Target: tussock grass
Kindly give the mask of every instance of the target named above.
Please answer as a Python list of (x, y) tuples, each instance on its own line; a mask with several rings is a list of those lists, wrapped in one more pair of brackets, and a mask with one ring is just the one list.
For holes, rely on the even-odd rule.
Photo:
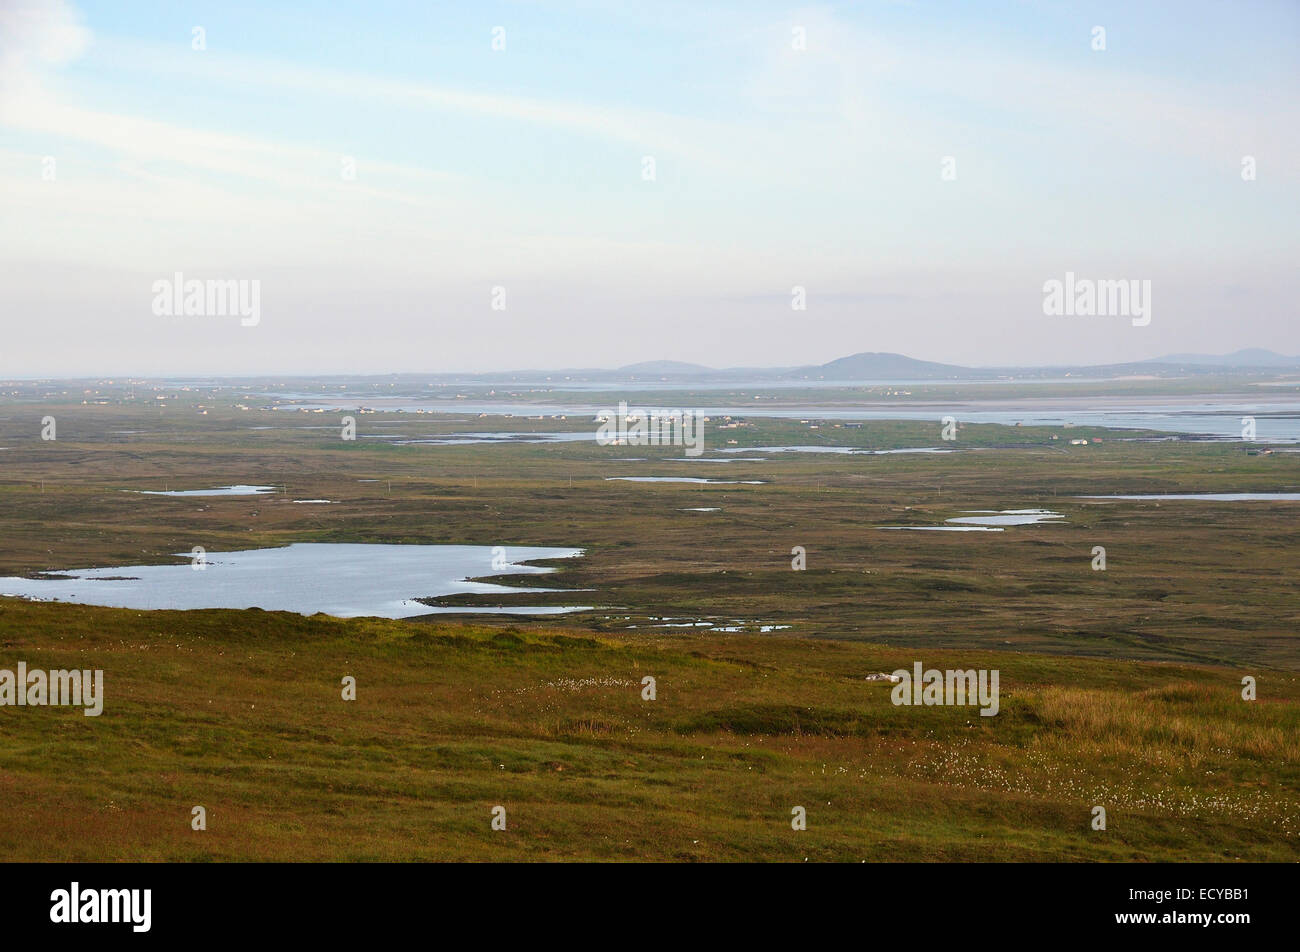
[[(927, 666), (999, 668), (1002, 714), (982, 719), (977, 708), (895, 707), (888, 684), (864, 681), (867, 674), (911, 665), (915, 651), (872, 644), (681, 633), (615, 637), (568, 629), (552, 633), (470, 624), (343, 620), (252, 611), (137, 612), (0, 599), (0, 666), (99, 667), (105, 671), (105, 714), (95, 719), (69, 709), (0, 708), (0, 853), (11, 859), (86, 860), (872, 860), (1299, 860), (1300, 688), (1292, 674), (1260, 672), (1258, 702), (1243, 702), (1236, 670), (991, 652), (925, 651)], [(1092, 806), (1107, 806), (1108, 831), (1089, 829)], [(207, 807), (209, 830), (190, 830), (190, 808)], [(490, 809), (507, 807), (508, 830), (490, 831)], [(358, 701), (341, 700), (340, 678), (357, 677)], [(808, 831), (790, 830), (790, 809), (808, 810)], [(641, 700), (641, 678), (657, 678), (657, 701)]]

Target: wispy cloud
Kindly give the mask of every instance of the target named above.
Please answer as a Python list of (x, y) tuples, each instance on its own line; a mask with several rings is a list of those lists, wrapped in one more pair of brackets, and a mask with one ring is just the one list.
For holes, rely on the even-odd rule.
[[(256, 55), (226, 41), (195, 52), (182, 31), (169, 43), (112, 8), (95, 10), (96, 36), (63, 0), (0, 0), (0, 182), (5, 204), (6, 299), (59, 310), (66, 289), (48, 287), (50, 268), (101, 288), (106, 311), (134, 315), (139, 276), (205, 268), (268, 276), (265, 336), (316, 325), (341, 334), (368, 300), (385, 315), (410, 312), (409, 333), (423, 333), (416, 315), (476, 313), (489, 283), (512, 287), (511, 333), (491, 336), (525, 356), (565, 340), (581, 341), (589, 364), (617, 345), (585, 330), (604, 315), (618, 313), (732, 346), (799, 346), (829, 337), (881, 349), (860, 335), (885, 335), (899, 351), (999, 335), (1029, 349), (1051, 346), (1035, 304), (1043, 277), (1073, 268), (1174, 276), (1179, 290), (1160, 292), (1210, 328), (1213, 294), (1196, 294), (1194, 284), (1251, 288), (1252, 309), (1265, 310), (1300, 292), (1292, 271), (1300, 125), (1295, 78), (1221, 69), (1210, 79), (1174, 60), (1088, 53), (1086, 27), (1061, 23), (1056, 8), (1014, 7), (1034, 29), (1007, 39), (976, 19), (977, 30), (931, 28), (945, 13), (929, 6), (773, 5), (612, 5), (504, 7), (504, 13), (578, 18), (587, 35), (551, 37), (512, 28), (511, 55), (526, 54), (533, 73), (490, 58), (484, 28), (473, 51), (432, 71), (410, 45), (397, 69), (325, 43), (283, 42), (262, 32)], [(793, 283), (808, 287), (816, 333), (798, 332), (781, 302)], [(1259, 158), (1261, 180), (1246, 186), (1236, 168), (1245, 153)], [(91, 321), (83, 336), (103, 348), (120, 344)], [(955, 157), (957, 180), (940, 181), (942, 157)], [(643, 181), (640, 161), (655, 156), (659, 177)], [(58, 160), (57, 182), (41, 177), (45, 157)], [(793, 28), (805, 30), (806, 50), (792, 46)], [(739, 334), (750, 320), (770, 335)], [(473, 355), (482, 341), (452, 344)], [(373, 29), (402, 32), (400, 19)]]
[(75, 10), (63, 0), (5, 0), (0, 5), (0, 91), (9, 94), (31, 81), (34, 72), (71, 62), (83, 53), (89, 43), (90, 35)]

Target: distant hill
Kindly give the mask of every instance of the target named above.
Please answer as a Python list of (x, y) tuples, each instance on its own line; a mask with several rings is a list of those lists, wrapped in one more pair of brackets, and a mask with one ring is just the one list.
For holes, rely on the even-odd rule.
[(1300, 357), (1290, 357), (1260, 348), (1246, 348), (1223, 356), (1200, 354), (1175, 354), (1145, 361), (1141, 363), (1177, 364), (1206, 366), (1243, 367), (1289, 367), (1300, 366)]
[(656, 360), (637, 363), (617, 368), (617, 372), (625, 374), (644, 375), (701, 375), (714, 373), (714, 369), (701, 365), (684, 362), (668, 360)]
[(672, 360), (644, 361), (616, 368), (586, 368), (538, 369), (485, 373), (445, 373), (410, 375), (422, 380), (531, 383), (544, 383), (554, 386), (569, 382), (621, 382), (632, 384), (666, 381), (687, 385), (807, 381), (811, 383), (864, 383), (898, 381), (967, 381), (1052, 379), (1074, 377), (1102, 379), (1131, 376), (1179, 377), (1222, 374), (1253, 375), (1300, 371), (1300, 356), (1291, 357), (1260, 348), (1247, 348), (1226, 355), (1176, 354), (1125, 363), (1090, 365), (1068, 364), (1062, 365), (971, 367), (921, 360), (890, 352), (862, 352), (817, 365), (713, 368), (695, 363)]
[(984, 375), (989, 372), (952, 365), (916, 359), (893, 353), (865, 352), (837, 359), (816, 367), (807, 367), (789, 372), (789, 376), (816, 378), (831, 380), (919, 379), (960, 377), (969, 378), (973, 375)]

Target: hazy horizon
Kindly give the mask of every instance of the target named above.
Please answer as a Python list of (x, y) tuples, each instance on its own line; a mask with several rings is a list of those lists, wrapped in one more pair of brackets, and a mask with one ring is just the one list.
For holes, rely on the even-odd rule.
[[(155, 373), (117, 372), (110, 371), (80, 374), (4, 374), (0, 379), (20, 381), (56, 380), (83, 380), (113, 378), (136, 378), (160, 380), (174, 380), (184, 378), (236, 379), (248, 377), (267, 378), (364, 377), (397, 375), (457, 377), (532, 374), (617, 373), (642, 363), (687, 363), (664, 358), (649, 359), (619, 366), (573, 366), (555, 367), (535, 366), (497, 367), (484, 370), (434, 370), (428, 368), (380, 371), (334, 371), (322, 372), (300, 371), (270, 371), (251, 373), (237, 370), (231, 371)], [(701, 377), (710, 373), (767, 372), (785, 370), (812, 369), (840, 358), (858, 356), (858, 354), (842, 354), (814, 364), (778, 364), (717, 366), (701, 365)], [(994, 370), (1016, 370), (1035, 371), (1109, 366), (1104, 364), (1045, 363), (1014, 365), (1007, 364), (969, 365), (952, 365), (960, 368), (979, 371)], [(1292, 370), (1291, 365), (1265, 366), (1256, 367), (1248, 364), (1242, 368), (1266, 371), (1271, 369)], [(884, 354), (935, 363), (945, 363), (909, 354)], [(1159, 354), (1149, 358), (1136, 358), (1133, 362), (1138, 363), (1175, 355)], [(871, 382), (867, 379), (844, 378), (844, 382)], [(1286, 359), (1300, 361), (1300, 356), (1278, 354)], [(880, 382), (896, 379), (881, 377)], [(1223, 357), (1227, 355), (1195, 355)], [(935, 378), (935, 382), (942, 382), (942, 378)]]

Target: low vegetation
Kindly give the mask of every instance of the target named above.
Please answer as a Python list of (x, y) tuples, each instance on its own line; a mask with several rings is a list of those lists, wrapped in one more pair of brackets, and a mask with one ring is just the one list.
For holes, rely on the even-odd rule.
[[(1300, 683), (1281, 672), (1260, 676), (1258, 701), (1244, 702), (1235, 670), (988, 652), (926, 651), (926, 666), (994, 667), (1001, 671), (1002, 711), (986, 719), (973, 707), (904, 707), (890, 703), (891, 685), (865, 678), (912, 664), (917, 652), (871, 644), (732, 635), (593, 636), (577, 631), (534, 632), (472, 625), (350, 620), (248, 611), (141, 612), (3, 601), (1, 666), (103, 668), (106, 700), (98, 719), (69, 708), (4, 708), (1, 852), (10, 859), (111, 860), (937, 860), (1299, 860)], [(195, 805), (207, 810), (207, 830), (190, 829)], [(356, 701), (342, 699), (343, 677), (356, 677)], [(492, 808), (505, 807), (506, 830), (491, 829)], [(807, 810), (807, 830), (790, 827), (795, 806)], [(1107, 829), (1091, 829), (1095, 806), (1106, 808)], [(646, 676), (655, 678), (655, 700), (642, 699)]]
[[(339, 441), (332, 415), (212, 408), (7, 404), (0, 420), (0, 575), (169, 561), (201, 544), (209, 553), (302, 541), (583, 546), (584, 558), (557, 562), (558, 574), (502, 579), (512, 585), (591, 591), (516, 596), (518, 604), (598, 604), (598, 610), (557, 617), (434, 616), (401, 622), (245, 611), (144, 612), (0, 599), (0, 667), (103, 668), (107, 699), (98, 719), (69, 708), (0, 708), (0, 854), (12, 859), (125, 860), (341, 859), (1060, 860), (1297, 860), (1300, 693), (1297, 503), (1097, 502), (1075, 497), (1114, 492), (1298, 491), (1300, 454), (1251, 455), (1234, 443), (1134, 442), (1103, 431), (966, 425), (945, 455), (793, 455), (731, 463), (683, 462), (678, 451), (581, 443), (441, 446)], [(940, 445), (937, 423), (871, 423), (859, 428), (760, 419), (708, 434), (708, 449), (824, 443), (879, 449)], [(1000, 670), (1002, 710), (894, 706), (889, 683), (866, 678), (922, 661), (927, 667)], [(360, 434), (584, 430), (591, 421), (364, 415)], [(1065, 520), (992, 533), (882, 532), (880, 525), (938, 525), (966, 510), (1050, 508)], [(273, 497), (166, 498), (125, 491), (235, 484), (278, 485)], [(764, 481), (759, 485), (608, 482), (607, 475), (683, 475)], [(58, 415), (58, 441), (39, 440), (41, 414)], [(193, 806), (208, 810), (207, 831), (190, 829)], [(1258, 700), (1242, 700), (1242, 677), (1257, 679)], [(490, 829), (495, 805), (506, 807), (507, 830)], [(341, 699), (343, 677), (357, 678), (357, 700)], [(792, 547), (806, 549), (807, 570), (792, 571)], [(807, 830), (791, 829), (793, 807), (807, 809)], [(1107, 548), (1107, 571), (1092, 570), (1096, 545)], [(1091, 829), (1095, 806), (1106, 808), (1107, 830)], [(656, 700), (642, 700), (644, 677), (656, 678)], [(439, 604), (481, 604), (466, 595)]]

